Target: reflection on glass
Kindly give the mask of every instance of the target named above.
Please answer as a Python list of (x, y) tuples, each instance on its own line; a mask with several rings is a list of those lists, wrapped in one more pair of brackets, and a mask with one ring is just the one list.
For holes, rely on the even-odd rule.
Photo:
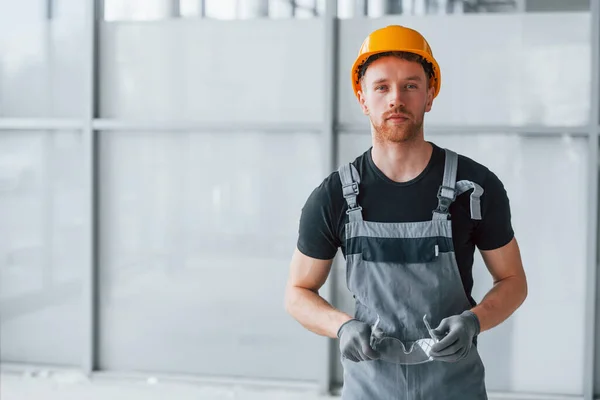
[(42, 0), (0, 0), (0, 117), (22, 118), (35, 117), (39, 118), (54, 117), (66, 118), (80, 116), (83, 99), (84, 75), (83, 49), (85, 44), (83, 39), (85, 2), (69, 0), (53, 0), (50, 8)]
[(165, 19), (173, 16), (173, 7), (177, 3), (171, 0), (129, 0), (125, 1), (119, 0), (104, 0), (104, 19), (108, 21), (117, 20), (141, 20), (139, 21), (150, 20)]
[(82, 273), (86, 266), (82, 251), (85, 238), (83, 168), (83, 154), (81, 144), (81, 135), (77, 132), (21, 132), (1, 132), (0, 138), (0, 359), (5, 362), (48, 363), (59, 365), (79, 365), (81, 349)]
[(123, 20), (132, 20), (143, 21), (182, 17), (187, 18), (207, 18), (223, 20), (266, 18), (276, 19), (281, 18), (314, 18), (324, 14), (325, 0), (189, 0), (104, 0), (104, 17), (106, 21)]
[(549, 1), (545, 0), (424, 0), (338, 0), (338, 17), (342, 19), (367, 16), (375, 18), (387, 15), (430, 15), (453, 14), (487, 13), (541, 12), (589, 11), (590, 0)]
[(243, 2), (243, 4), (236, 8), (238, 4), (237, 0), (205, 0), (205, 8), (206, 12), (205, 16), (209, 18), (224, 20), (232, 20), (238, 18), (241, 12), (248, 16), (253, 12), (257, 14), (262, 14), (264, 11), (258, 1), (252, 0), (249, 2)]
[(409, 15), (425, 15), (462, 13), (465, 11), (463, 7), (463, 1), (453, 0), (338, 0), (338, 17), (343, 19), (347, 18), (368, 16), (374, 18), (381, 17), (387, 15), (396, 15), (400, 14)]
[(202, 0), (180, 0), (180, 4), (179, 9), (181, 17), (202, 17), (206, 16), (206, 10)]
[[(278, 19), (283, 18), (313, 18), (324, 15), (326, 0), (159, 0), (104, 0), (105, 20), (152, 20), (182, 17), (192, 18), (196, 17), (226, 20), (264, 18)], [(522, 0), (338, 0), (338, 18), (343, 19), (366, 16), (374, 18), (390, 15), (430, 15), (488, 13), (538, 12), (543, 11), (589, 11), (589, 0), (571, 0), (567, 2), (540, 0), (531, 0), (526, 2)]]
[[(241, 2), (234, 0), (205, 0), (206, 10), (206, 16), (210, 18), (221, 19), (242, 19), (265, 18), (277, 19), (280, 18), (313, 18), (321, 15), (324, 11), (324, 0), (297, 0), (293, 1), (287, 0), (245, 0)], [(196, 0), (180, 0), (183, 2)]]

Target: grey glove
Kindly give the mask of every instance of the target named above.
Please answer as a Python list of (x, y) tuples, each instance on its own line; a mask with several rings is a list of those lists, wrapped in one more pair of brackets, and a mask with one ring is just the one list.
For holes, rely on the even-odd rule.
[(342, 324), (337, 333), (337, 335), (340, 340), (340, 351), (343, 357), (354, 362), (365, 361), (378, 359), (380, 355), (377, 351), (373, 350), (370, 345), (371, 330), (370, 326), (356, 319), (352, 319)]
[(460, 314), (443, 319), (438, 327), (432, 331), (439, 341), (431, 347), (430, 356), (436, 360), (446, 362), (456, 362), (466, 357), (470, 350), (473, 342), (473, 338), (480, 333), (480, 325), (478, 317), (472, 312), (467, 310)]

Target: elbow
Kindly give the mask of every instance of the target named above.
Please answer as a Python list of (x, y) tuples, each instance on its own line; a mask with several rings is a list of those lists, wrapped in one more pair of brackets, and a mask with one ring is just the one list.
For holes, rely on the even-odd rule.
[(284, 304), (283, 304), (285, 312), (293, 317), (294, 313), (294, 290), (293, 286), (288, 286), (285, 291), (284, 300)]
[(521, 303), (522, 305), (528, 296), (528, 284), (525, 275), (523, 275), (521, 281)]

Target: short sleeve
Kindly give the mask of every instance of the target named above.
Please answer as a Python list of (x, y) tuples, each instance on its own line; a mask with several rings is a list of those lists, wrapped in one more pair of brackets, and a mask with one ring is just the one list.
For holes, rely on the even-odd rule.
[(482, 215), (482, 219), (477, 226), (474, 233), (474, 241), (476, 246), (481, 250), (491, 250), (499, 248), (509, 243), (514, 238), (514, 231), (512, 226), (511, 217), (510, 202), (507, 193), (503, 184), (497, 176), (492, 172), (488, 170), (483, 186), (484, 192), (481, 198)]
[(299, 226), (297, 246), (299, 251), (308, 256), (313, 258), (327, 260), (334, 258), (341, 243), (337, 230), (337, 206), (337, 202), (332, 198), (330, 185), (337, 174), (329, 177), (311, 193), (302, 209)]

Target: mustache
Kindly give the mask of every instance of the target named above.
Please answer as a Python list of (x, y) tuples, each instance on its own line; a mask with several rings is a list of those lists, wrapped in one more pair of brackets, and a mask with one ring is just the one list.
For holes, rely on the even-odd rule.
[(397, 116), (398, 115), (409, 118), (412, 117), (412, 114), (407, 111), (403, 109), (393, 109), (395, 110), (391, 110), (383, 114), (384, 119), (386, 119), (386, 120), (393, 116)]

